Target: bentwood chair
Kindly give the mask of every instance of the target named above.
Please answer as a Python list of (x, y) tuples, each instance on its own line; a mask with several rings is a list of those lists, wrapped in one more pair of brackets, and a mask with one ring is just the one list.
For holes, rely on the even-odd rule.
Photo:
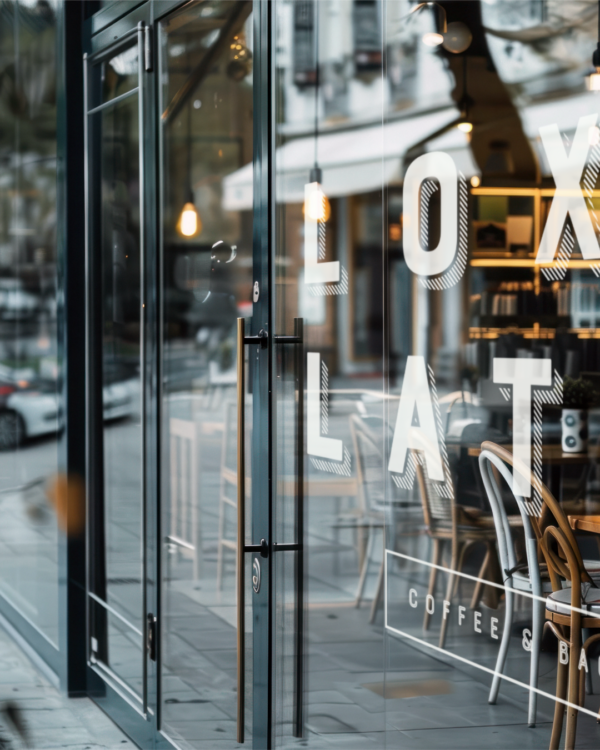
[[(478, 509), (460, 505), (455, 502), (454, 486), (446, 487), (446, 492), (436, 491), (432, 485), (428, 476), (425, 460), (421, 453), (415, 451), (413, 454), (427, 532), (433, 543), (431, 561), (432, 565), (429, 582), (428, 595), (434, 596), (444, 546), (450, 545), (451, 558), (445, 599), (450, 602), (456, 595), (462, 569), (469, 549), (478, 543), (486, 546), (486, 553), (478, 574), (478, 578), (469, 607), (475, 608), (482, 595), (486, 575), (495, 580), (494, 572), (497, 567), (496, 536), (493, 516)], [(449, 618), (443, 618), (441, 626), (439, 643), (440, 649), (444, 646)], [(430, 614), (425, 610), (423, 629), (428, 630), (430, 622)], [(522, 522), (517, 515), (509, 518), (511, 525), (519, 526)], [(493, 599), (497, 593), (494, 587), (491, 593)], [(449, 478), (446, 485), (451, 484)]]
[[(568, 664), (561, 657), (560, 648), (557, 666), (556, 702), (550, 746), (550, 750), (558, 750), (566, 709), (567, 717), (564, 750), (574, 750), (579, 706), (583, 708), (585, 696), (585, 681), (590, 669), (587, 654), (590, 646), (600, 639), (600, 633), (596, 632), (584, 641), (583, 630), (600, 630), (600, 590), (594, 582), (584, 564), (574, 536), (568, 523), (546, 527), (541, 539), (541, 548), (547, 564), (553, 589), (546, 601), (546, 624), (568, 651)], [(585, 653), (585, 667), (582, 666), (583, 653)]]
[[(376, 533), (384, 534), (385, 524), (385, 503), (383, 461), (383, 456), (376, 432), (370, 428), (374, 426), (383, 428), (383, 420), (371, 417), (370, 424), (358, 415), (351, 415), (349, 422), (356, 463), (358, 485), (359, 515), (353, 520), (360, 540), (359, 547), (361, 551), (359, 557), (360, 571), (359, 580), (355, 603), (356, 607), (360, 607), (374, 549)], [(366, 551), (362, 551), (362, 534), (366, 529), (367, 535)]]
[[(541, 504), (527, 500), (513, 492), (512, 469), (528, 475), (533, 489), (537, 484), (531, 471), (518, 466), (515, 470), (513, 454), (505, 448), (489, 441), (483, 443), (479, 460), (480, 470), (495, 522), (503, 583), (505, 587), (505, 622), (494, 674), (489, 696), (489, 703), (496, 702), (509, 648), (515, 601), (515, 593), (523, 592), (532, 598), (532, 644), (530, 666), (530, 690), (528, 716), (529, 726), (535, 726), (537, 707), (537, 693), (539, 661), (544, 623), (544, 609), (555, 607), (554, 598), (569, 600), (571, 593), (552, 579), (552, 571), (544, 561), (540, 561), (538, 551), (543, 544), (544, 529), (551, 523), (556, 524), (572, 549), (577, 560), (581, 565), (580, 578), (589, 586), (594, 585), (592, 577), (600, 576), (600, 562), (583, 562), (574, 536), (562, 508), (542, 482), (539, 487)], [(517, 561), (510, 520), (506, 512), (499, 484), (499, 476), (503, 477), (515, 498), (521, 515), (525, 539), (526, 561)], [(570, 578), (563, 576), (568, 587)]]
[(359, 582), (355, 605), (360, 607), (375, 547), (376, 534), (381, 533), (383, 552), (379, 568), (378, 578), (371, 606), (369, 623), (374, 622), (383, 594), (385, 563), (385, 548), (391, 544), (395, 546), (399, 537), (413, 537), (419, 535), (422, 529), (422, 519), (419, 505), (413, 501), (397, 498), (392, 484), (389, 489), (390, 495), (387, 504), (385, 498), (384, 445), (386, 427), (383, 418), (374, 416), (366, 417), (350, 415), (350, 429), (356, 462), (360, 516), (354, 520), (359, 534), (367, 530), (367, 541), (366, 550), (361, 557)]

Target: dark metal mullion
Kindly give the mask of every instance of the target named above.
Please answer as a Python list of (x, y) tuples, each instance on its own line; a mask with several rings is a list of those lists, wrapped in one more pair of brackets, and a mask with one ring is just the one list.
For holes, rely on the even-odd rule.
[[(267, 124), (266, 147), (263, 156), (263, 168), (267, 178), (267, 194), (266, 213), (267, 235), (266, 261), (268, 280), (267, 298), (269, 331), (274, 335), (275, 329), (275, 265), (274, 261), (275, 245), (274, 238), (276, 211), (274, 196), (275, 178), (275, 109), (273, 105), (275, 56), (271, 51), (277, 48), (274, 32), (276, 27), (273, 21), (277, 9), (275, 3), (263, 3), (259, 4), (262, 12), (262, 40), (268, 40), (262, 58), (266, 74), (263, 78), (262, 98), (264, 103), (263, 122)], [(269, 512), (268, 539), (271, 546), (274, 539), (274, 517), (275, 513), (274, 500), (277, 483), (275, 458), (276, 442), (276, 433), (274, 417), (276, 406), (276, 396), (273, 386), (273, 372), (275, 348), (272, 336), (268, 348), (268, 450)], [(274, 582), (276, 559), (274, 555), (269, 555), (268, 564), (269, 569), (268, 632), (268, 726), (267, 749), (274, 745), (274, 712), (275, 698), (274, 694), (275, 644), (274, 632), (276, 611)]]
[(299, 339), (295, 349), (295, 367), (297, 402), (296, 449), (296, 529), (297, 549), (295, 563), (296, 572), (295, 604), (296, 654), (294, 736), (300, 739), (303, 735), (304, 649), (304, 582), (305, 578), (304, 561), (304, 405), (304, 334), (302, 318), (296, 318), (295, 323), (295, 338)]
[[(147, 638), (147, 585), (147, 523), (148, 519), (147, 504), (147, 438), (147, 390), (148, 368), (146, 360), (147, 347), (146, 342), (146, 282), (146, 262), (147, 240), (145, 200), (145, 167), (144, 160), (146, 152), (145, 135), (144, 59), (144, 25), (141, 21), (137, 27), (138, 61), (138, 102), (139, 174), (140, 192), (139, 199), (140, 221), (140, 345), (141, 401), (142, 443), (141, 449), (142, 461), (141, 498), (142, 502), (141, 537), (142, 620), (145, 635)], [(142, 696), (143, 712), (147, 714), (148, 704), (148, 659), (146, 639), (142, 635)]]
[[(253, 313), (250, 333), (256, 336), (262, 328), (268, 334), (273, 330), (272, 299), (272, 179), (271, 70), (270, 17), (274, 3), (253, 0), (253, 8), (255, 61), (253, 87), (254, 108), (253, 157), (254, 172), (253, 277), (259, 288), (259, 299), (253, 305)], [(252, 493), (252, 542), (259, 542), (263, 537), (271, 548), (273, 536), (273, 427), (272, 376), (273, 342), (268, 340), (266, 348), (262, 340), (248, 346), (249, 380), (253, 390)], [(273, 555), (264, 558), (259, 555), (262, 572), (262, 584), (259, 591), (251, 594), (253, 631), (253, 710), (252, 725), (253, 747), (262, 750), (272, 747), (273, 723), (273, 620), (274, 572)]]

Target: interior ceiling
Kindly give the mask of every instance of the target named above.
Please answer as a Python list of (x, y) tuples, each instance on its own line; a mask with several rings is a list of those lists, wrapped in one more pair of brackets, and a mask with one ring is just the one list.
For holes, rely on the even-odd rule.
[[(540, 170), (529, 140), (523, 130), (519, 114), (513, 103), (508, 90), (496, 71), (487, 43), (481, 16), (479, 0), (464, 0), (460, 2), (450, 1), (440, 3), (446, 11), (448, 22), (461, 21), (469, 27), (473, 36), (472, 44), (464, 53), (456, 55), (441, 48), (440, 54), (446, 58), (455, 80), (452, 97), (459, 107), (464, 96), (464, 66), (466, 61), (466, 93), (469, 99), (469, 116), (474, 125), (471, 135), (471, 147), (473, 155), (485, 181), (486, 177), (493, 178), (495, 184), (500, 184), (503, 178), (511, 182), (538, 183)], [(490, 154), (503, 147), (510, 156), (506, 160), (507, 169), (505, 174), (489, 172)]]

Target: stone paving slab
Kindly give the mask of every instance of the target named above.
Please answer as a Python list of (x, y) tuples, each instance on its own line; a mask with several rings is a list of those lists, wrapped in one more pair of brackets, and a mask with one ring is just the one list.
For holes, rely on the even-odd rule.
[(6, 741), (5, 750), (44, 750), (52, 748), (68, 748), (72, 750), (133, 750), (137, 748), (100, 709), (89, 698), (69, 698), (62, 694), (40, 673), (5, 631), (0, 627), (0, 710), (10, 701), (21, 709), (25, 727), (28, 733), (28, 744), (24, 745), (9, 727), (4, 715), (0, 715), (0, 734)]

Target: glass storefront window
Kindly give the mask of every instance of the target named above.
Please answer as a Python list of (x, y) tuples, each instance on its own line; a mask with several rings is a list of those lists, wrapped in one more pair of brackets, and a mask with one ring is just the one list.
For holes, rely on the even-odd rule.
[(56, 66), (55, 3), (2, 2), (0, 6), (0, 416), (0, 594), (53, 643), (58, 645), (58, 533), (56, 517), (47, 495), (49, 481), (58, 471), (57, 435), (61, 427), (60, 370), (57, 348), (56, 191)]
[[(597, 301), (600, 271), (598, 95), (585, 86), (596, 38), (597, 5), (593, 3), (511, 2), (354, 2), (282, 2), (277, 4), (275, 178), (275, 305), (278, 334), (291, 335), (297, 316), (304, 318), (306, 445), (299, 446), (293, 397), (298, 375), (292, 352), (279, 354), (274, 365), (277, 400), (275, 459), (279, 481), (275, 513), (278, 541), (289, 542), (295, 537), (294, 451), (303, 453), (306, 468), (303, 642), (297, 636), (298, 570), (291, 557), (277, 559), (277, 737), (283, 747), (296, 742), (300, 704), (308, 747), (344, 740), (346, 746), (455, 747), (547, 747), (556, 705), (582, 700), (577, 729), (578, 744), (597, 743), (597, 651), (581, 649), (600, 614), (594, 594), (600, 561), (593, 519), (598, 510), (597, 441), (600, 371)], [(564, 732), (573, 737), (575, 712), (567, 710)], [(302, 648), (303, 681), (296, 678)], [(579, 675), (589, 694), (579, 693)]]

